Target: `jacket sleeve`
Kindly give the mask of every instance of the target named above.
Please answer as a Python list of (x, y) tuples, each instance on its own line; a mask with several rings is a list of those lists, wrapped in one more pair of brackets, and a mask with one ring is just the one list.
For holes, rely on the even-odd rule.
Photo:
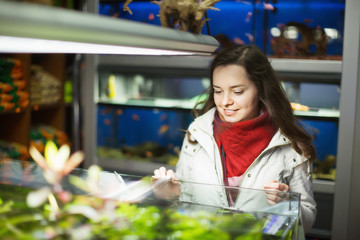
[[(189, 143), (187, 139), (187, 136), (185, 136), (177, 165), (176, 166), (176, 177), (179, 179), (184, 179), (190, 181), (191, 181), (189, 174), (191, 170), (190, 169), (190, 160), (186, 153), (185, 149), (186, 147)], [(181, 191), (179, 199), (182, 201), (188, 202), (192, 202), (194, 201), (193, 196), (193, 190), (191, 189), (191, 185), (187, 183), (181, 183)]]
[(301, 194), (300, 208), (300, 212), (301, 222), (303, 226), (305, 233), (309, 232), (316, 219), (316, 203), (313, 196), (312, 182), (311, 177), (312, 176), (311, 171), (311, 165), (310, 161), (306, 160), (306, 161), (300, 164), (293, 169), (293, 173), (290, 182), (289, 187), (292, 192), (296, 192)]

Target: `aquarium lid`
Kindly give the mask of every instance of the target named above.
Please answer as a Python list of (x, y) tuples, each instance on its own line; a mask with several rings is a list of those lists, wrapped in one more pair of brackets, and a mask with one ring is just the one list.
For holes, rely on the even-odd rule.
[(210, 55), (218, 48), (219, 44), (212, 36), (194, 34), (187, 32), (166, 28), (149, 24), (114, 18), (88, 13), (60, 8), (46, 6), (35, 4), (8, 2), (0, 1), (0, 53), (72, 53), (95, 54), (115, 54), (138, 55)]

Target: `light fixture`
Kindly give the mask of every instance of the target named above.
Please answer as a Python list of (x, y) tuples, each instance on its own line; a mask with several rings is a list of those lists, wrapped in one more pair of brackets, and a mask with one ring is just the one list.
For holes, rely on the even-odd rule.
[(119, 19), (71, 10), (34, 4), (8, 2), (0, 1), (0, 53), (74, 53), (97, 54), (120, 54), (143, 55), (210, 55), (218, 48), (219, 44), (213, 37), (205, 35), (198, 35), (186, 32), (128, 20)]

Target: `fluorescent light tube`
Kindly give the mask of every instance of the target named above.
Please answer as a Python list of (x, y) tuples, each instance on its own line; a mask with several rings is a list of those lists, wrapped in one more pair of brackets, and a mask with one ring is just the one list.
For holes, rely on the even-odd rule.
[[(49, 53), (78, 53), (109, 54), (174, 55), (185, 54), (210, 55), (218, 48), (219, 44), (213, 37), (205, 35), (201, 35), (128, 20), (112, 18), (111, 17), (71, 10), (34, 4), (0, 1), (0, 31), (1, 41), (0, 52)], [(13, 40), (8, 37), (15, 37)], [(156, 49), (165, 51), (157, 51)]]
[(26, 38), (6, 36), (0, 36), (0, 52), (5, 53), (73, 53), (96, 54), (111, 54), (134, 55), (190, 55), (195, 54), (190, 52), (170, 50), (156, 49), (122, 46), (87, 43), (71, 42), (67, 41), (51, 40), (40, 39), (30, 38)]

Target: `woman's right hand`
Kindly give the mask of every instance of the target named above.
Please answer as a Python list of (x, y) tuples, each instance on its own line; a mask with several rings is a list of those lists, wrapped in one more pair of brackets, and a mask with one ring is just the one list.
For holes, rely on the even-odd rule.
[(161, 168), (155, 170), (153, 175), (151, 179), (153, 184), (153, 191), (155, 195), (156, 196), (160, 198), (169, 200), (176, 199), (179, 197), (180, 193), (180, 185), (178, 179), (177, 180), (175, 176), (175, 173), (172, 169), (168, 170), (167, 171), (165, 167), (159, 167)]

